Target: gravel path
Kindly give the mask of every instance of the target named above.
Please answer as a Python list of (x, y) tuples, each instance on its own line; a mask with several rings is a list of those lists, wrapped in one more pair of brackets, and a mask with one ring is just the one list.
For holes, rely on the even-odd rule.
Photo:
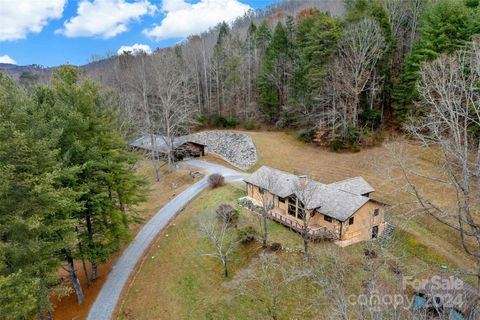
[[(88, 315), (88, 320), (104, 320), (111, 319), (116, 306), (119, 301), (122, 290), (135, 266), (139, 262), (145, 251), (163, 228), (167, 225), (169, 221), (173, 218), (197, 195), (208, 186), (207, 176), (181, 193), (169, 202), (152, 217), (142, 228), (115, 264), (108, 276)], [(243, 179), (247, 176), (242, 173), (222, 166), (209, 163), (199, 160), (184, 161), (189, 165), (199, 167), (210, 173), (220, 173), (225, 176), (225, 181), (235, 181)]]

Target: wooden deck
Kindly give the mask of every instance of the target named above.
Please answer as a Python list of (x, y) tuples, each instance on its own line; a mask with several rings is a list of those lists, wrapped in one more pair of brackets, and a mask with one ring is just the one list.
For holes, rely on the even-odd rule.
[[(288, 217), (284, 214), (278, 208), (274, 208), (274, 209), (270, 211), (269, 216), (272, 220), (276, 221), (293, 230), (299, 233), (303, 234), (304, 230), (303, 221), (300, 222), (295, 219)], [(337, 240), (338, 238), (336, 233), (324, 227), (316, 225), (308, 226), (308, 233), (311, 240)]]

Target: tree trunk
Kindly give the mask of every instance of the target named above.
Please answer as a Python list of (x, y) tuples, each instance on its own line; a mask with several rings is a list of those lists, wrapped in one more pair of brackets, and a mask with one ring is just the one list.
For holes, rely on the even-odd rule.
[(264, 212), (263, 217), (263, 245), (262, 243), (263, 248), (266, 248), (267, 246), (268, 237), (267, 220), (267, 214), (268, 213)]
[(41, 305), (38, 302), (37, 306), (38, 320), (42, 320), (44, 319), (43, 317), (43, 313)]
[(92, 275), (92, 281), (94, 282), (96, 281), (98, 277), (98, 273), (96, 261), (92, 258), (90, 260)]
[(78, 244), (79, 252), (81, 256), (83, 271), (85, 276), (87, 287), (89, 288), (91, 287), (91, 283), (90, 281), (85, 259), (82, 245), (80, 241), (79, 242)]
[[(91, 212), (87, 210), (86, 217), (86, 223), (89, 240), (89, 246), (90, 252), (92, 252), (94, 248), (93, 237), (93, 228), (91, 220)], [(90, 259), (92, 274), (92, 281), (94, 282), (98, 279), (97, 266), (95, 260), (91, 255), (89, 261)]]
[(82, 304), (84, 301), (84, 297), (82, 289), (76, 273), (75, 271), (74, 262), (73, 258), (69, 249), (63, 249), (67, 262), (67, 270), (68, 268), (69, 277), (76, 294), (78, 304)]
[(225, 278), (228, 278), (228, 273), (227, 258), (225, 255), (223, 262), (224, 270), (224, 274)]

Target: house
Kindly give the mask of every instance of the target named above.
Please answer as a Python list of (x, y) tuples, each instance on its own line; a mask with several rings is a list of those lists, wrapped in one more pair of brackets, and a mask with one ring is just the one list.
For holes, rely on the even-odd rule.
[[(360, 177), (344, 180), (330, 184), (325, 184), (311, 180), (304, 176), (299, 176), (269, 167), (263, 166), (244, 180), (247, 186), (247, 198), (259, 207), (268, 199), (271, 209), (269, 214), (272, 219), (285, 225), (298, 232), (304, 232), (304, 216), (307, 223), (307, 230), (312, 239), (327, 239), (334, 240), (339, 245), (344, 246), (369, 239), (379, 237), (385, 229), (384, 212), (385, 204), (370, 198), (371, 193), (375, 191), (364, 179)], [(308, 200), (302, 189), (302, 185), (308, 186), (309, 191)]]
[(170, 150), (173, 150), (175, 160), (181, 160), (188, 157), (200, 157), (205, 155), (205, 145), (187, 140), (181, 137), (174, 138), (171, 144), (171, 149), (167, 143), (168, 138), (164, 136), (145, 134), (129, 143), (132, 149), (142, 151), (149, 154), (154, 149), (157, 153), (156, 157), (161, 158), (166, 158)]
[(477, 289), (458, 278), (453, 276), (444, 276), (436, 275), (421, 284), (416, 290), (413, 301), (413, 311), (422, 315), (426, 315), (430, 319), (470, 320), (476, 319), (480, 319), (480, 297), (478, 289)]

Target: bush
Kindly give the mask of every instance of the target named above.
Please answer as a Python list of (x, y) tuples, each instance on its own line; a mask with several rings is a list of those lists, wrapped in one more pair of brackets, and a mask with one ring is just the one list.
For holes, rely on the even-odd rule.
[(227, 118), (226, 121), (227, 126), (232, 127), (236, 127), (238, 123), (237, 119), (235, 117), (231, 116)]
[(298, 139), (303, 142), (308, 143), (312, 143), (315, 137), (316, 130), (313, 128), (306, 128), (298, 131), (297, 136)]
[(330, 145), (331, 150), (337, 151), (350, 148), (354, 152), (360, 151), (360, 140), (361, 132), (359, 128), (353, 127), (349, 127), (343, 135), (336, 136), (331, 142)]
[(248, 130), (252, 130), (256, 129), (256, 125), (255, 123), (251, 121), (248, 121), (244, 123), (244, 129)]
[(227, 204), (220, 204), (218, 208), (216, 210), (217, 218), (228, 223), (232, 223), (237, 221), (239, 216), (239, 215), (238, 211), (234, 209), (231, 205)]
[(208, 182), (210, 186), (210, 187), (215, 188), (223, 186), (225, 182), (224, 183), (224, 178), (221, 174), (215, 173), (213, 174), (211, 174), (208, 178)]
[(237, 230), (237, 238), (240, 243), (247, 243), (251, 242), (255, 240), (257, 235), (257, 232), (253, 226), (249, 225), (248, 225)]
[(256, 205), (249, 199), (244, 197), (239, 200), (239, 205), (253, 212), (260, 213), (261, 213), (263, 209), (260, 207)]
[(359, 114), (359, 119), (362, 124), (372, 129), (376, 129), (380, 127), (381, 123), (381, 110), (371, 109), (365, 109), (364, 111)]

